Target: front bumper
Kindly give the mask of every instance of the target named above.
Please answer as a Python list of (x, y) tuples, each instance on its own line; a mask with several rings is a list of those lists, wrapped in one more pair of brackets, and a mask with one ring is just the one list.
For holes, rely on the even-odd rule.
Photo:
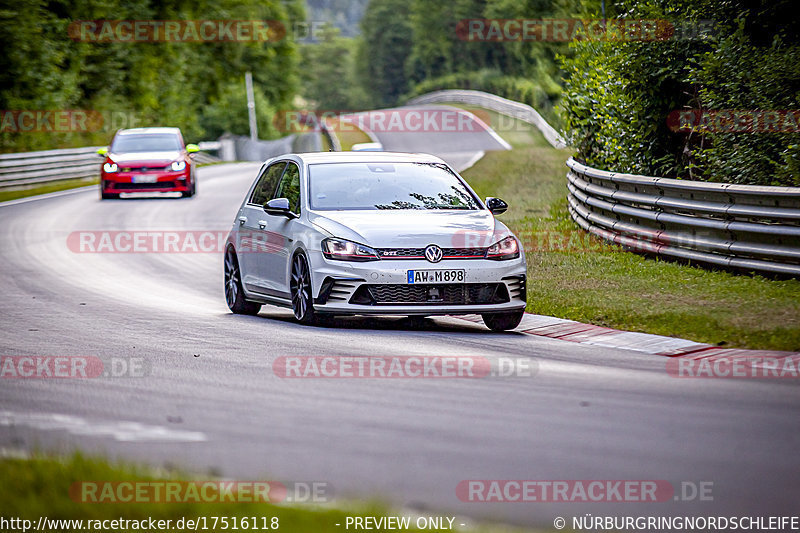
[[(191, 189), (190, 171), (187, 165), (187, 170), (175, 172), (171, 171), (151, 172), (117, 172), (111, 173), (101, 172), (101, 184), (102, 192), (107, 193), (166, 192), (185, 192)], [(147, 175), (146, 181), (136, 182), (134, 176), (140, 176)]]
[[(310, 256), (315, 309), (320, 313), (374, 315), (443, 315), (517, 311), (524, 310), (526, 303), (526, 266), (524, 257), (506, 261), (497, 261), (482, 259), (454, 259), (433, 263), (424, 260), (410, 259), (406, 260), (390, 259), (359, 263), (326, 260), (319, 252)], [(465, 270), (464, 283), (408, 284), (408, 270)]]

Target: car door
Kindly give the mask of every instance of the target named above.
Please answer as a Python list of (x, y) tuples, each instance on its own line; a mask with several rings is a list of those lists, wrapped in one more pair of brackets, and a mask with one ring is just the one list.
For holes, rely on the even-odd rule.
[(270, 295), (270, 285), (262, 278), (260, 272), (264, 269), (260, 265), (267, 261), (275, 246), (275, 238), (269, 233), (270, 218), (263, 208), (264, 204), (272, 198), (286, 166), (286, 161), (280, 161), (270, 165), (264, 169), (259, 177), (250, 197), (239, 215), (238, 250), (238, 255), (243, 283), (247, 290)]
[[(260, 275), (272, 289), (288, 298), (289, 294), (289, 287), (288, 278), (290, 255), (294, 238), (293, 231), (297, 226), (299, 220), (280, 215), (270, 215), (268, 219), (271, 241), (274, 245), (274, 253), (267, 256), (265, 261), (260, 262), (258, 266), (264, 268)], [(291, 212), (299, 216), (301, 208), (301, 176), (299, 167), (296, 163), (289, 161), (272, 198), (288, 198)]]

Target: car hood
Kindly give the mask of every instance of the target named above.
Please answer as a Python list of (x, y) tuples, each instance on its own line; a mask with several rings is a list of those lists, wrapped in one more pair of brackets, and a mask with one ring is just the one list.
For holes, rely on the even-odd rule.
[(157, 152), (140, 152), (118, 153), (109, 153), (108, 156), (111, 160), (118, 164), (143, 163), (153, 164), (153, 166), (165, 166), (179, 158), (182, 153), (178, 151), (161, 151)]
[(376, 248), (418, 248), (433, 244), (443, 247), (468, 248), (486, 247), (510, 234), (509, 230), (487, 210), (464, 211), (434, 210), (427, 211), (421, 210), (349, 210), (317, 212), (309, 219), (313, 224), (334, 236), (354, 241)]

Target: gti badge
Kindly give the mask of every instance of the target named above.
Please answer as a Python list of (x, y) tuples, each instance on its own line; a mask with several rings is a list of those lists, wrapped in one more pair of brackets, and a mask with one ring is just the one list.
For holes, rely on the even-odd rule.
[(442, 250), (439, 246), (435, 245), (430, 245), (425, 248), (424, 253), (427, 260), (432, 263), (436, 263), (442, 260), (443, 254)]

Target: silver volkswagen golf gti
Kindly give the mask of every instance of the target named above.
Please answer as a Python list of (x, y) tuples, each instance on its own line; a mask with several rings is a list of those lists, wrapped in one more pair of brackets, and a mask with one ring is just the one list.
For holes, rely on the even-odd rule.
[(325, 315), (403, 315), (415, 317), (434, 315), (480, 314), (488, 328), (497, 331), (514, 329), (520, 323), (526, 303), (526, 261), (518, 239), (496, 217), (509, 207), (501, 199), (489, 197), (483, 203), (465, 181), (442, 160), (431, 155), (377, 152), (330, 152), (281, 155), (264, 163), (240, 207), (225, 246), (224, 275), (226, 303), (234, 313), (257, 314), (264, 303), (291, 308), (300, 323), (313, 323)]

